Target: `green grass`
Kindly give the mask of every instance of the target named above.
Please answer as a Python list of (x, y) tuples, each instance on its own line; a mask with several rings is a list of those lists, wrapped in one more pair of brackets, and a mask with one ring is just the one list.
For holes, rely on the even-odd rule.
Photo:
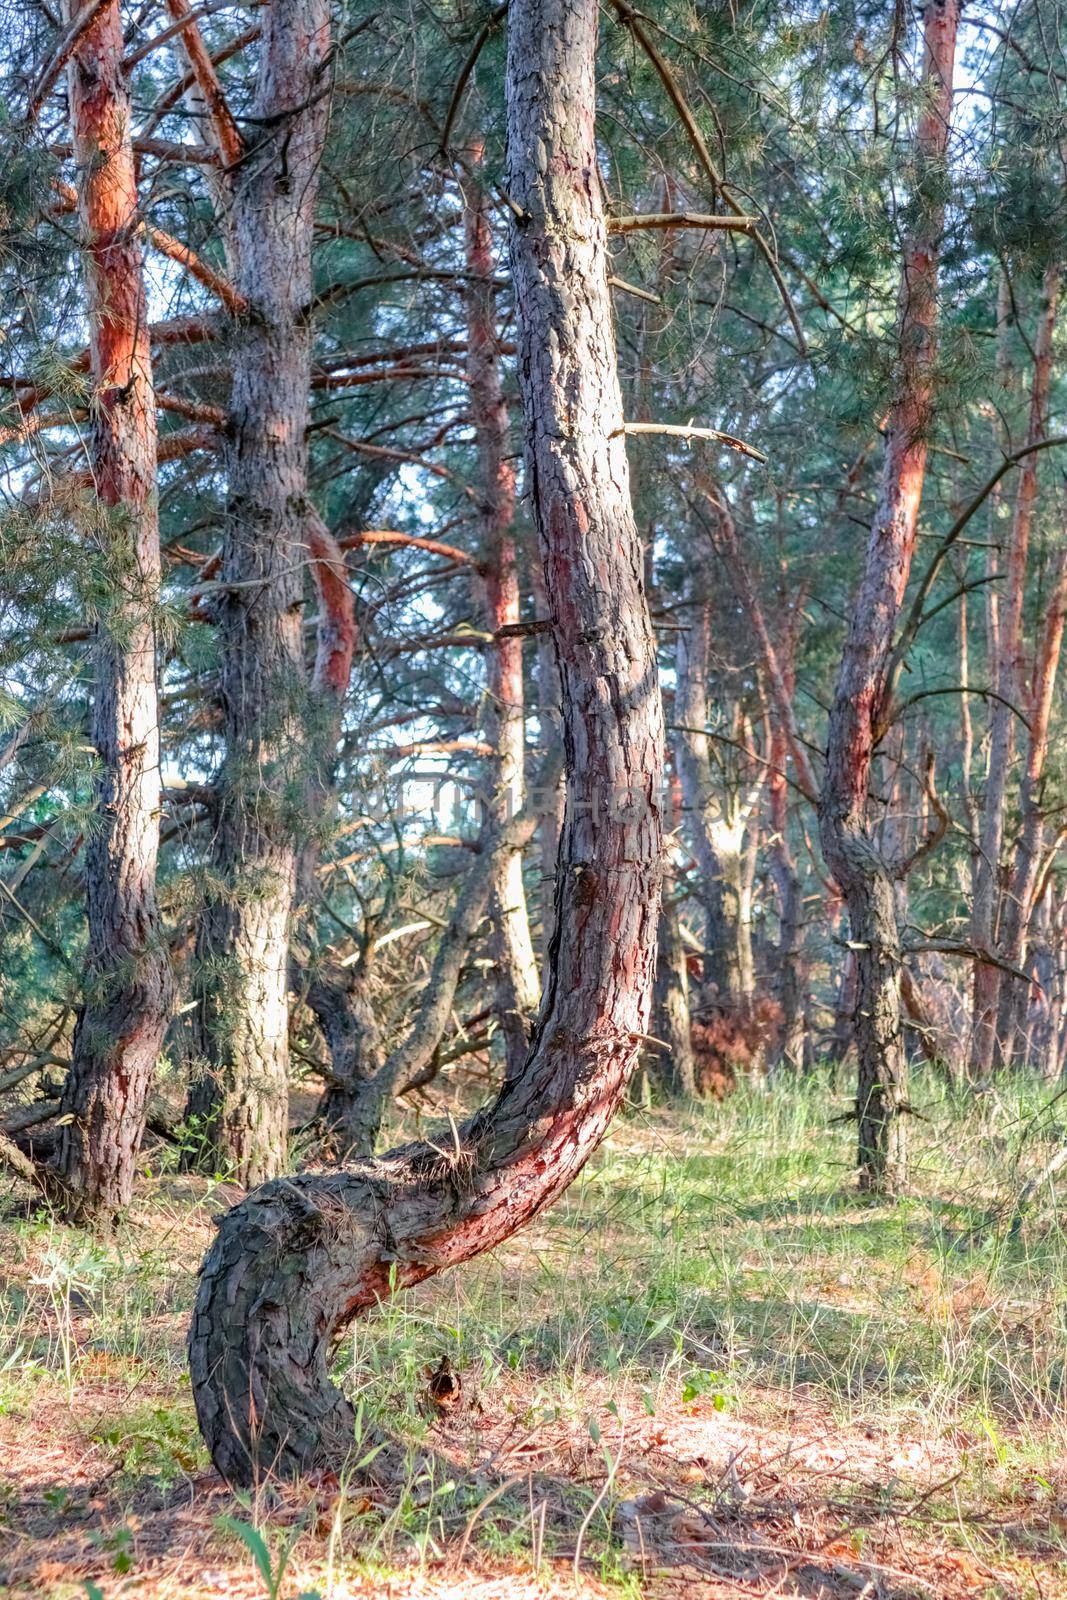
[[(1067, 1592), (1054, 1505), (1063, 1499), (1067, 1433), (1067, 1237), (1054, 1193), (1039, 1194), (1020, 1228), (1011, 1228), (1016, 1195), (1064, 1135), (1048, 1086), (1012, 1082), (982, 1101), (951, 1094), (930, 1074), (914, 1086), (914, 1191), (897, 1202), (868, 1203), (854, 1192), (846, 1098), (822, 1080), (744, 1088), (722, 1105), (628, 1113), (561, 1204), (498, 1253), (394, 1301), (350, 1330), (337, 1354), (337, 1373), (356, 1402), (368, 1442), (382, 1426), (404, 1446), (398, 1479), (383, 1499), (346, 1482), (327, 1508), (264, 1490), (229, 1510), (241, 1525), (261, 1531), (270, 1550), (293, 1546), (281, 1595), (375, 1581), (398, 1568), (425, 1573), (454, 1558), (540, 1573), (575, 1570), (620, 1592), (641, 1587), (619, 1539), (618, 1507), (642, 1480), (633, 1440), (662, 1428), (667, 1444), (697, 1427), (715, 1446), (716, 1419), (759, 1440), (816, 1428), (845, 1458), (826, 1504), (902, 1516), (913, 1542), (929, 1537), (1007, 1567), (1019, 1594), (1027, 1592), (1026, 1564), (1041, 1547), (1045, 1595)], [(140, 1217), (107, 1245), (57, 1226), (45, 1215), (7, 1217), (1, 1228), (6, 1278), (0, 1334), (0, 1457), (21, 1426), (39, 1436), (66, 1431), (71, 1462), (87, 1455), (108, 1481), (109, 1507), (90, 1536), (104, 1593), (144, 1561), (126, 1514), (150, 1497), (197, 1493), (207, 1464), (195, 1432), (182, 1348), (197, 1259), (211, 1236), (202, 1187), (160, 1176), (147, 1186)], [(473, 1407), (443, 1435), (425, 1413), (423, 1368), (446, 1353), (462, 1371)], [(217, 1517), (227, 1509), (217, 1494), (203, 1510), (221, 1559), (247, 1570), (249, 1593), (263, 1593), (247, 1539)], [(869, 1439), (897, 1441), (901, 1464), (876, 1482), (850, 1465)], [(87, 1498), (74, 1469), (33, 1492), (61, 1518)], [(5, 1526), (22, 1537), (20, 1472), (32, 1467), (32, 1450), (0, 1496), (0, 1571)], [(947, 1488), (907, 1454), (923, 1448), (950, 1467)], [(533, 1441), (529, 1459), (508, 1456), (518, 1438)], [(78, 1575), (56, 1595), (85, 1593)]]

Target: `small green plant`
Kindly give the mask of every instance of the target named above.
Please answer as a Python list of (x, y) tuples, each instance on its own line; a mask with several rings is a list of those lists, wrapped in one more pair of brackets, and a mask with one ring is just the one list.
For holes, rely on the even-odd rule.
[(688, 1404), (700, 1398), (710, 1398), (714, 1409), (720, 1412), (726, 1409), (728, 1402), (727, 1390), (729, 1380), (723, 1373), (712, 1369), (692, 1369), (683, 1376), (681, 1387), (681, 1397), (684, 1404)]
[(100, 1284), (107, 1270), (108, 1262), (106, 1252), (94, 1246), (76, 1259), (69, 1259), (58, 1249), (50, 1249), (45, 1255), (41, 1271), (30, 1279), (31, 1284), (46, 1291), (53, 1312), (55, 1337), (69, 1403), (73, 1401), (78, 1348), (74, 1324), (74, 1313), (76, 1300), (90, 1293)]
[(130, 1572), (134, 1564), (133, 1549), (133, 1532), (124, 1524), (105, 1532), (91, 1535), (92, 1542), (110, 1556), (113, 1570), (118, 1576), (124, 1576)]
[[(246, 1547), (263, 1582), (268, 1600), (281, 1600), (284, 1578), (294, 1548), (303, 1529), (299, 1526), (280, 1542), (276, 1559), (272, 1557), (270, 1548), (261, 1531), (253, 1525), (228, 1516), (217, 1518), (216, 1526), (235, 1535)], [(295, 1600), (323, 1600), (318, 1591), (302, 1591)]]
[(92, 1437), (117, 1459), (123, 1473), (130, 1476), (152, 1475), (160, 1479), (164, 1486), (183, 1476), (189, 1475), (206, 1463), (205, 1455), (189, 1405), (173, 1404), (141, 1407), (93, 1433)]

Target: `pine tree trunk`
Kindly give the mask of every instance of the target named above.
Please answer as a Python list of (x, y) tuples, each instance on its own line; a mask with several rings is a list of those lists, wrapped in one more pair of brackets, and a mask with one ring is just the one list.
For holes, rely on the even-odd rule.
[(307, 512), (307, 429), (310, 362), (311, 242), (318, 167), (325, 132), (330, 44), (327, 0), (275, 0), (265, 8), (255, 109), (258, 145), (237, 170), (232, 197), (235, 285), (251, 307), (238, 332), (224, 459), (228, 488), (217, 616), (222, 664), (220, 688), (226, 753), (218, 784), (218, 820), (197, 951), (201, 992), (196, 1031), (202, 1069), (188, 1102), (203, 1142), (202, 1160), (228, 1169), (248, 1186), (279, 1173), (285, 1161), (288, 1099), (288, 947), (301, 819), (289, 796), (301, 789), (300, 751), (305, 689), (301, 613)]
[[(998, 623), (994, 664), (998, 696), (990, 713), (990, 749), (976, 887), (971, 920), (972, 940), (980, 947), (992, 948), (1017, 935), (1009, 897), (1001, 897), (1000, 865), (1003, 848), (1007, 791), (1015, 745), (1015, 718), (1011, 706), (1030, 699), (1025, 679), (1023, 618), (1031, 528), (1038, 484), (1038, 454), (1032, 452), (1021, 464), (1006, 565), (1006, 590), (998, 599)], [(1008, 989), (1001, 968), (980, 961), (974, 969), (970, 1074), (979, 1083), (989, 1078), (997, 1059), (1011, 1056), (1011, 1040), (1005, 1035), (998, 1053), (1000, 989)], [(1052, 346), (1061, 282), (1059, 267), (1046, 270), (1037, 334), (1026, 443), (1037, 443), (1045, 434), (1052, 364)]]
[(728, 897), (725, 863), (715, 842), (714, 827), (719, 808), (708, 751), (707, 722), (708, 716), (707, 679), (710, 642), (710, 609), (705, 592), (707, 573), (699, 562), (696, 603), (690, 625), (677, 633), (674, 714), (675, 763), (680, 783), (684, 820), (698, 870), (697, 896), (705, 920), (703, 974), (701, 1004), (711, 1004), (730, 1010), (736, 1005), (740, 987), (737, 916), (739, 910), (736, 883)]
[(384, 1084), (378, 1085), (384, 1051), (363, 967), (347, 970), (332, 962), (314, 973), (304, 997), (317, 1020), (330, 1055), (331, 1077), (316, 1108), (315, 1120), (332, 1155), (338, 1162), (373, 1153), (378, 1138), (385, 1106)]
[(906, 1181), (906, 1063), (903, 1041), (900, 981), (901, 953), (891, 871), (869, 830), (868, 805), (871, 768), (879, 736), (894, 632), (911, 565), (932, 419), (932, 388), (936, 343), (939, 240), (943, 221), (942, 169), (952, 111), (952, 82), (960, 0), (933, 0), (924, 12), (924, 102), (917, 133), (921, 219), (905, 246), (898, 313), (899, 391), (888, 418), (881, 489), (872, 525), (863, 577), (846, 640), (829, 722), (826, 770), (820, 798), (820, 833), (825, 860), (845, 896), (857, 963), (858, 988), (855, 1033), (858, 1054), (857, 1117), (859, 1182), (862, 1190), (892, 1194)]
[[(92, 457), (95, 486), (104, 510), (98, 540), (115, 589), (95, 627), (92, 738), (100, 766), (96, 794), (99, 823), (90, 833), (86, 853), (88, 940), (85, 999), (76, 1024), (72, 1064), (63, 1097), (64, 1122), (57, 1162), (71, 1216), (108, 1219), (129, 1204), (153, 1069), (165, 1035), (172, 1002), (172, 979), (160, 925), (155, 886), (161, 792), (154, 610), (159, 600), (160, 560), (156, 476), (156, 421), (128, 89), (122, 68), (123, 38), (118, 0), (109, 0), (79, 40), (69, 63), (68, 80), (84, 251), (93, 399)], [(71, 20), (87, 7), (74, 2)]]
[[(1042, 786), (1049, 745), (1049, 728), (1067, 611), (1067, 551), (1061, 550), (1057, 556), (1035, 659), (1032, 687), (1022, 678), (1015, 691), (1029, 715), (1026, 762), (1020, 785), (1021, 824), (1009, 892), (1006, 897), (1000, 947), (1005, 960), (1016, 967), (1024, 967), (1029, 943), (1029, 928), (1045, 844), (1045, 818), (1042, 800)], [(1003, 1065), (1011, 1065), (1019, 1042), (1024, 1040), (1028, 986), (1002, 972), (998, 1030)]]
[[(494, 753), (486, 807), (490, 824), (499, 828), (522, 809), (525, 798), (525, 709), (521, 636), (500, 636), (501, 631), (520, 623), (520, 601), (515, 536), (515, 472), (509, 457), (509, 420), (499, 372), (491, 232), (484, 194), (473, 177), (464, 183), (467, 272), (468, 380), (479, 462), (480, 519), (479, 566), (488, 629), (496, 636), (486, 651), (486, 736)], [(531, 1024), (541, 989), (529, 927), (521, 851), (512, 851), (502, 857), (491, 892), (490, 905), (495, 962), (495, 1013), (504, 1044), (506, 1075), (515, 1075), (525, 1059)], [(477, 167), (481, 151), (475, 151), (471, 163)]]
[(778, 1050), (779, 1063), (794, 1073), (802, 1070), (804, 1047), (803, 983), (801, 969), (801, 883), (788, 838), (788, 787), (785, 772), (788, 755), (788, 741), (777, 717), (773, 724), (768, 782), (771, 837), (769, 850), (771, 875), (778, 898), (779, 938), (774, 954), (776, 995), (782, 1011)]
[(200, 1424), (217, 1467), (227, 1478), (247, 1482), (261, 1473), (291, 1474), (344, 1459), (353, 1448), (353, 1411), (327, 1378), (331, 1342), (348, 1321), (386, 1296), (504, 1241), (565, 1189), (600, 1141), (628, 1081), (647, 1027), (655, 962), (661, 850), (662, 725), (654, 641), (643, 587), (641, 554), (630, 503), (607, 271), (606, 239), (594, 138), (594, 74), (598, 13), (596, 0), (511, 0), (508, 61), (509, 193), (523, 218), (511, 228), (530, 481), (562, 680), (568, 799), (562, 840), (550, 978), (524, 1071), (456, 1133), (454, 1153), (439, 1143), (408, 1146), (367, 1167), (270, 1183), (229, 1214), (204, 1265), (190, 1339), (192, 1379)]
[[(296, 880), (296, 902), (306, 925), (313, 923), (323, 834), (335, 810), (337, 750), (356, 643), (355, 605), (342, 550), (315, 511), (308, 511), (307, 542), (317, 602), (316, 655), (308, 706), (306, 810), (305, 826), (309, 833), (299, 853)], [(364, 1102), (366, 1086), (382, 1063), (381, 1043), (369, 991), (371, 949), (365, 946), (358, 965), (344, 967), (305, 948), (299, 934), (290, 944), (290, 981), (293, 991), (301, 993), (317, 1020), (330, 1056), (331, 1076), (315, 1114), (326, 1142), (338, 1160), (373, 1148), (380, 1120), (380, 1110), (370, 1128), (353, 1110)]]
[[(998, 930), (998, 941), (1005, 960), (1019, 968), (1025, 963), (1028, 923), (1045, 838), (1041, 788), (1048, 748), (1049, 722), (1063, 636), (1067, 567), (1061, 550), (1038, 640), (1031, 679), (1026, 658), (1023, 619), (1028, 545), (1038, 487), (1036, 454), (1025, 459), (1020, 477), (1014, 525), (1026, 531), (1012, 541), (1012, 555), (1018, 559), (1020, 592), (1018, 609), (1013, 588), (1004, 625), (1012, 656), (1006, 675), (1013, 704), (1027, 709), (1029, 720), (1025, 765), (1020, 785), (1021, 829)], [(1061, 283), (1059, 268), (1050, 268), (1044, 276), (1042, 313), (1038, 335), (1028, 443), (1035, 443), (1047, 433), (1047, 413), (1052, 363), (1052, 344)], [(1028, 987), (1002, 971), (1000, 976), (997, 1032), (999, 1065), (1010, 1068), (1024, 1032)]]
[[(540, 940), (541, 969), (543, 977), (547, 977), (554, 926), (555, 878), (565, 807), (565, 789), (561, 781), (550, 791), (544, 790), (533, 798), (540, 817), (538, 836), (541, 878), (539, 904), (541, 921)], [(537, 636), (537, 710), (540, 742), (549, 754), (561, 747), (560, 676), (554, 647), (549, 631), (540, 631)], [(532, 580), (537, 616), (542, 623), (550, 618), (540, 564), (535, 561)]]
[(653, 1032), (659, 1043), (652, 1047), (654, 1052), (650, 1071), (653, 1078), (663, 1086), (669, 1095), (694, 1097), (696, 1093), (695, 1063), (692, 1045), (686, 955), (677, 907), (669, 897), (666, 888), (660, 914), (659, 943), (653, 1005)]

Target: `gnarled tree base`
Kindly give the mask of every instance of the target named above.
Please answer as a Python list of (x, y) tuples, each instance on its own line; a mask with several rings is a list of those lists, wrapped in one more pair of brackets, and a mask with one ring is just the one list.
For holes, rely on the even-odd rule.
[[(355, 1446), (354, 1411), (328, 1376), (328, 1359), (338, 1336), (354, 1318), (394, 1292), (490, 1249), (514, 1233), (568, 1186), (601, 1139), (636, 1061), (638, 1037), (630, 1032), (588, 1041), (579, 1061), (560, 1062), (560, 1044), (544, 1043), (516, 1084), (505, 1086), (494, 1105), (465, 1124), (453, 1154), (427, 1143), (414, 1144), (341, 1172), (273, 1180), (227, 1214), (204, 1264), (190, 1334), (190, 1368), (200, 1427), (219, 1473), (236, 1485), (345, 1465)], [(562, 1074), (569, 1087), (563, 1102), (550, 1098)], [(551, 1107), (551, 1115), (537, 1120), (535, 1107)]]

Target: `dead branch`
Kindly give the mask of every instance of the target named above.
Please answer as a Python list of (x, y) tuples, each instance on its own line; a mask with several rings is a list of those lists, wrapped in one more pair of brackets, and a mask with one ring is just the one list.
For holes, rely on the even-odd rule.
[(758, 224), (758, 218), (744, 215), (716, 215), (686, 211), (682, 212), (642, 213), (610, 217), (606, 220), (609, 234), (679, 228), (732, 231), (751, 233)]
[(720, 443), (762, 464), (768, 460), (766, 455), (750, 444), (724, 432), (709, 428), (690, 425), (675, 425), (655, 423), (626, 422), (619, 428), (613, 431), (611, 438), (621, 434), (627, 436), (662, 435), (690, 440), (706, 440)]
[[(621, 21), (630, 31), (650, 60), (690, 139), (699, 162), (712, 186), (736, 216), (744, 215), (742, 209), (729, 192), (716, 168), (695, 118), (669, 66), (649, 36), (638, 16), (624, 0), (611, 0)], [(797, 311), (772, 250), (757, 227), (750, 234), (766, 262), (781, 296), (795, 334), (800, 353), (806, 356), (807, 348)]]

